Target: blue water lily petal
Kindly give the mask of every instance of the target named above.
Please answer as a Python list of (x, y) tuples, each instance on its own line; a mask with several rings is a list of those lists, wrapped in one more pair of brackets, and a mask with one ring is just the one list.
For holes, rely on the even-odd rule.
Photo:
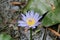
[(24, 26), (26, 28), (31, 28), (29, 27), (34, 28), (36, 27), (34, 26), (38, 26), (38, 25), (42, 23), (38, 21), (40, 20), (38, 19), (41, 19), (42, 15), (41, 17), (38, 13), (34, 13), (33, 9), (32, 11), (28, 11), (24, 16), (24, 14), (20, 14), (22, 15), (22, 20), (18, 21), (18, 26)]

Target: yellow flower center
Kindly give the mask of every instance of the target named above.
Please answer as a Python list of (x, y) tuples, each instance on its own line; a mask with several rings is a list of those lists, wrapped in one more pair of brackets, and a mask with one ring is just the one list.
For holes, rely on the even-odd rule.
[(30, 27), (35, 24), (35, 20), (32, 18), (28, 18), (27, 21), (27, 23)]

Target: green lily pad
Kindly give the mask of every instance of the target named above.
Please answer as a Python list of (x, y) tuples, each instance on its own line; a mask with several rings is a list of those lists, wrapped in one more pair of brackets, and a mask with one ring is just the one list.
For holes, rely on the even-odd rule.
[(0, 34), (0, 40), (11, 40), (13, 39), (9, 36), (11, 35), (4, 34)]
[(24, 8), (23, 10), (25, 11), (29, 10), (33, 10), (39, 12), (41, 14), (42, 13), (43, 15), (46, 11), (51, 9), (51, 6), (44, 0), (29, 0), (27, 4)]
[(47, 26), (46, 27), (59, 23), (60, 23), (60, 7), (58, 7), (53, 11), (51, 11), (46, 15), (42, 21), (43, 26)]
[[(60, 13), (60, 7), (59, 9), (58, 4), (56, 0), (29, 0), (27, 5), (25, 6), (23, 10), (24, 10), (24, 12), (28, 10), (35, 10), (33, 11), (37, 12), (41, 15), (42, 15), (46, 12), (49, 11), (49, 12), (44, 18), (42, 21), (42, 25), (46, 27), (51, 26), (55, 24), (60, 23), (60, 17), (59, 19), (60, 15), (59, 17)], [(55, 5), (56, 9), (53, 11), (52, 12), (51, 7), (50, 3), (54, 5)]]

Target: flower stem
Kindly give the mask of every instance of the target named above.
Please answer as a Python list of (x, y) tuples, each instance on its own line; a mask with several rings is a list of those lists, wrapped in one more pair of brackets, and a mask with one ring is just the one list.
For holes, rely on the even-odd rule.
[(32, 28), (30, 28), (30, 40), (32, 40)]

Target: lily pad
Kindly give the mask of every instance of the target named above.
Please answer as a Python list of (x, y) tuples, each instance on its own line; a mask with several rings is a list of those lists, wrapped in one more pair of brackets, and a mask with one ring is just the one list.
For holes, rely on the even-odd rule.
[[(42, 25), (46, 27), (49, 26), (59, 23), (60, 23), (60, 17), (59, 19), (60, 15), (59, 17), (60, 13), (60, 8), (56, 8), (58, 7), (57, 4), (58, 4), (56, 0), (29, 0), (27, 5), (25, 6), (23, 10), (24, 10), (24, 12), (28, 10), (35, 10), (33, 11), (40, 13), (38, 14), (43, 15), (45, 12), (49, 11), (49, 13), (44, 17), (42, 21)], [(52, 10), (52, 8), (51, 4), (55, 5), (56, 9), (54, 10)]]
[(4, 34), (0, 34), (0, 40), (14, 40), (9, 36), (11, 35)]

